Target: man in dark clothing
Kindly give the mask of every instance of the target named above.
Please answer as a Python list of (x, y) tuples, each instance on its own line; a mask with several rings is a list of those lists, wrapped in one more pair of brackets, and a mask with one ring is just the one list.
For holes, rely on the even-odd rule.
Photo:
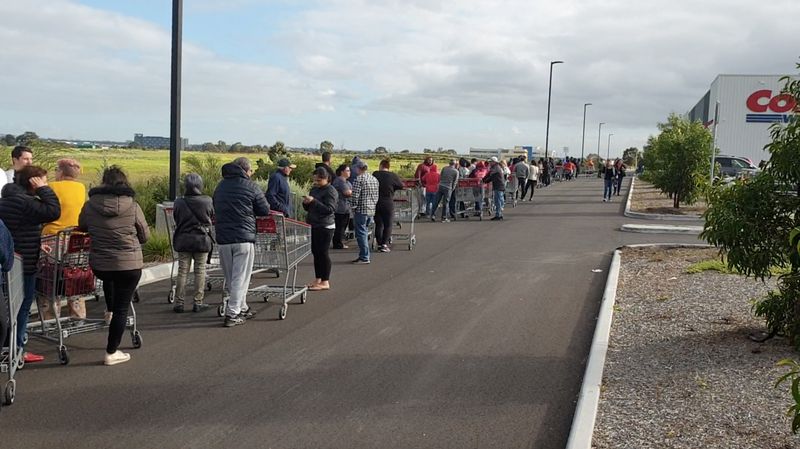
[(270, 209), (264, 195), (255, 183), (249, 179), (252, 174), (250, 162), (247, 158), (238, 158), (222, 167), (223, 180), (218, 184), (213, 196), (214, 211), (216, 218), (215, 234), (221, 266), (230, 295), (225, 313), (224, 327), (231, 327), (242, 324), (253, 315), (246, 303), (246, 294), (250, 282), (255, 254), (256, 224), (256, 217), (269, 215)]
[(324, 151), (321, 156), (323, 161), (315, 164), (315, 168), (324, 168), (328, 174), (329, 182), (331, 184), (336, 177), (335, 171), (331, 167), (331, 153), (328, 151)]
[(379, 252), (390, 252), (389, 244), (391, 240), (391, 236), (394, 218), (394, 204), (393, 199), (395, 190), (401, 190), (405, 187), (397, 174), (390, 171), (390, 161), (386, 159), (380, 162), (380, 169), (372, 174), (378, 180), (379, 186), (379, 195), (375, 213), (375, 236), (377, 243)]
[(271, 210), (280, 212), (287, 217), (293, 217), (293, 207), (291, 199), (291, 190), (288, 182), (288, 178), (292, 170), (296, 168), (296, 164), (291, 164), (289, 160), (284, 158), (279, 160), (277, 169), (269, 178), (266, 196), (269, 206)]
[(502, 167), (499, 165), (497, 157), (492, 157), (490, 161), (490, 169), (487, 175), (482, 180), (483, 183), (492, 183), (493, 196), (495, 207), (495, 216), (490, 220), (503, 220), (503, 209), (505, 201), (505, 178)]

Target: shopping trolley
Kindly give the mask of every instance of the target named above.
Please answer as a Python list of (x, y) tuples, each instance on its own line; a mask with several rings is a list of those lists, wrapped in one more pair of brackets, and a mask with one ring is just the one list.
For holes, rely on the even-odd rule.
[(408, 251), (412, 251), (416, 244), (415, 225), (416, 218), (420, 211), (421, 205), (419, 198), (418, 185), (416, 179), (404, 179), (402, 182), (404, 186), (403, 190), (395, 191), (393, 196), (394, 216), (395, 225), (392, 230), (391, 238), (393, 243), (398, 240), (407, 242)]
[[(275, 270), (285, 274), (283, 285), (263, 285), (248, 289), (248, 295), (260, 295), (266, 303), (272, 298), (277, 298), (281, 305), (279, 312), (279, 319), (285, 320), (289, 302), (299, 297), (300, 303), (305, 303), (307, 295), (307, 286), (296, 286), (297, 270), (298, 264), (311, 253), (311, 226), (305, 223), (285, 217), (280, 214), (273, 214), (267, 217), (256, 217), (256, 232), (254, 270), (269, 271)], [(225, 295), (222, 303), (218, 308), (218, 316), (224, 316), (228, 299)]]
[[(90, 241), (88, 234), (76, 231), (71, 227), (54, 235), (41, 238), (43, 251), (39, 259), (36, 286), (36, 294), (47, 301), (48, 308), (53, 314), (54, 318), (47, 318), (41, 309), (39, 313), (39, 320), (30, 322), (27, 330), (30, 335), (57, 342), (59, 362), (63, 365), (69, 364), (69, 356), (64, 341), (69, 336), (98, 330), (108, 327), (104, 319), (89, 319), (73, 320), (68, 317), (61, 317), (61, 305), (64, 301), (94, 298), (97, 286), (96, 279), (89, 265)], [(131, 303), (130, 312), (127, 318), (126, 327), (130, 327), (133, 347), (138, 349), (142, 344), (141, 335), (137, 327), (135, 309)]]
[(514, 176), (509, 176), (506, 186), (505, 193), (505, 200), (506, 204), (510, 204), (512, 208), (516, 207), (517, 201), (517, 197), (516, 199), (518, 189), (520, 188), (518, 179)]
[[(15, 375), (17, 370), (23, 367), (24, 363), (23, 353), (16, 347), (17, 322), (16, 318), (22, 303), (24, 295), (23, 290), (23, 263), (22, 258), (19, 254), (15, 254), (12, 270), (5, 275), (4, 292), (10, 324), (7, 346), (0, 344), (0, 373), (8, 375), (3, 390), (3, 396), (0, 404), (7, 405), (12, 405), (15, 399), (16, 387)], [(0, 335), (0, 341), (7, 336)]]
[(455, 213), (456, 217), (467, 219), (472, 215), (479, 217), (482, 221), (482, 215), (478, 209), (477, 205), (483, 200), (483, 193), (481, 187), (483, 184), (481, 179), (475, 178), (462, 178), (457, 181), (457, 185), (454, 192), (456, 204), (456, 209)]

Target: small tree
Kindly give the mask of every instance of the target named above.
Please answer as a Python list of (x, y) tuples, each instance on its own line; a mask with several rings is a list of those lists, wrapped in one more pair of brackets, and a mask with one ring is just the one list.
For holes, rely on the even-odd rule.
[(334, 148), (334, 144), (329, 141), (326, 140), (321, 142), (319, 148), (319, 152), (320, 154), (327, 151), (329, 152), (333, 152)]
[(26, 131), (25, 133), (16, 137), (16, 144), (19, 145), (32, 146), (37, 143), (39, 139), (38, 135), (34, 132), (30, 131)]
[(272, 162), (276, 162), (280, 159), (284, 157), (288, 157), (288, 152), (285, 145), (282, 141), (276, 141), (275, 145), (270, 146), (267, 152), (269, 158)]
[(382, 146), (378, 146), (380, 147), (375, 148), (374, 153), (377, 154), (386, 154), (388, 153), (386, 148)]
[(16, 137), (10, 134), (6, 134), (3, 139), (3, 144), (7, 146), (14, 146), (16, 143)]
[(622, 159), (626, 166), (635, 168), (641, 156), (641, 152), (635, 147), (631, 147), (624, 150)]
[(671, 113), (666, 123), (659, 124), (660, 134), (656, 137), (650, 137), (648, 144), (649, 148), (644, 156), (651, 182), (664, 193), (668, 193), (673, 199), (673, 207), (678, 208), (681, 203), (693, 204), (704, 190), (707, 184), (707, 175), (710, 165), (712, 135), (699, 121), (691, 122)]

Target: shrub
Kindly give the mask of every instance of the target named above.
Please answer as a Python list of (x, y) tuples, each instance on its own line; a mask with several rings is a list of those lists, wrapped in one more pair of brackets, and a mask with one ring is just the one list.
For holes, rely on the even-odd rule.
[[(223, 162), (215, 155), (207, 154), (202, 156), (194, 155), (190, 155), (184, 160), (187, 173), (195, 173), (201, 176), (203, 180), (203, 193), (209, 196), (213, 195), (214, 190), (222, 179), (221, 169)], [(183, 188), (183, 183), (181, 183), (181, 191)]]
[(149, 225), (153, 226), (155, 225), (157, 205), (165, 201), (169, 198), (169, 178), (166, 176), (159, 176), (133, 183), (132, 187), (136, 193), (136, 200), (142, 209), (146, 219)]
[(142, 246), (143, 257), (145, 262), (162, 262), (171, 261), (173, 256), (172, 249), (169, 236), (165, 233), (157, 232), (151, 229), (150, 239)]

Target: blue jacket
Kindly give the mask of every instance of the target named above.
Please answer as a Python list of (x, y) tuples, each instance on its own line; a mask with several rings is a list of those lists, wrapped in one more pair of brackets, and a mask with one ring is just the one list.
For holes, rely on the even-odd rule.
[(249, 179), (240, 166), (230, 163), (222, 166), (223, 180), (219, 183), (213, 195), (213, 202), (216, 219), (215, 233), (217, 244), (252, 243), (256, 238), (256, 216), (269, 216), (270, 210), (264, 195), (255, 183)]
[[(5, 273), (10, 272), (13, 266), (14, 260), (14, 242), (10, 232), (1, 219), (0, 222), (0, 267), (2, 267), (2, 272)], [(0, 285), (3, 284), (5, 277), (0, 275)], [(0, 339), (2, 339), (1, 335)]]
[(292, 211), (291, 192), (287, 177), (282, 171), (276, 170), (269, 178), (266, 196), (269, 205), (272, 210), (281, 212), (288, 217), (293, 217)]

